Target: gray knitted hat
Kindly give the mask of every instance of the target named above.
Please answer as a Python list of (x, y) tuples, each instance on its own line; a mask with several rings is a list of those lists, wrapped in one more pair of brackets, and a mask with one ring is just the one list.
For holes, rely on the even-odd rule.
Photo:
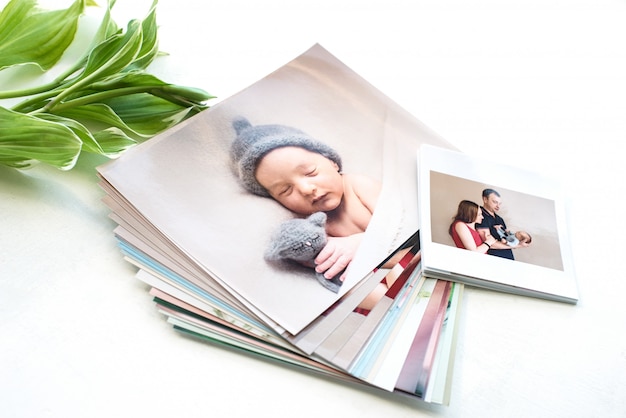
[(334, 149), (299, 130), (288, 126), (280, 125), (260, 125), (252, 126), (246, 118), (238, 118), (232, 122), (237, 135), (231, 146), (231, 158), (236, 172), (243, 186), (249, 191), (257, 195), (266, 197), (270, 196), (266, 189), (257, 182), (255, 175), (256, 168), (262, 157), (274, 149), (290, 146), (300, 147), (313, 152), (319, 153), (337, 164), (341, 170), (342, 165), (340, 156)]

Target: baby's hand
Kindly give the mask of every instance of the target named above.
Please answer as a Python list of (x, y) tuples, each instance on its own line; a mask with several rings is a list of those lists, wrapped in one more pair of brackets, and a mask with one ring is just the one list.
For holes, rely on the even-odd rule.
[[(324, 273), (324, 278), (331, 279), (345, 269), (352, 260), (361, 241), (362, 234), (355, 234), (347, 237), (329, 237), (326, 245), (318, 255), (315, 260), (316, 266), (316, 271), (320, 273)], [(342, 282), (345, 277), (345, 273), (341, 278)]]

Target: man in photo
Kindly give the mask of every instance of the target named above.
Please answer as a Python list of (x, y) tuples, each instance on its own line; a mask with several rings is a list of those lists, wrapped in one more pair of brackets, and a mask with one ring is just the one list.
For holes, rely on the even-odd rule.
[[(490, 234), (494, 237), (500, 237), (499, 230), (507, 231), (507, 227), (504, 219), (496, 213), (500, 210), (501, 201), (501, 197), (500, 193), (493, 189), (488, 188), (483, 190), (482, 195), (483, 204), (481, 208), (483, 219), (479, 224), (476, 224), (476, 228), (483, 239)], [(514, 248), (505, 242), (497, 241), (490, 246), (487, 254), (509, 259), (514, 261), (514, 257), (512, 249), (521, 247), (528, 246), (528, 242), (524, 242), (520, 241)]]

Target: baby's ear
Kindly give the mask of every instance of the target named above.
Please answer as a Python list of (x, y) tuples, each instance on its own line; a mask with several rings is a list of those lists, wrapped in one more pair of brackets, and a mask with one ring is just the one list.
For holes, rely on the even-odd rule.
[(325, 212), (318, 212), (314, 213), (308, 217), (308, 220), (315, 225), (322, 227), (324, 227), (327, 219), (327, 216)]

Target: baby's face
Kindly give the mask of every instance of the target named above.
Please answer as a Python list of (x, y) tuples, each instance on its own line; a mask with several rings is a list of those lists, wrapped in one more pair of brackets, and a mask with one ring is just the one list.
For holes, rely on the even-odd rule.
[(342, 200), (344, 191), (342, 175), (338, 171), (338, 167), (336, 163), (318, 153), (309, 151), (299, 147), (281, 147), (270, 152), (262, 158), (257, 167), (255, 175), (257, 180), (269, 193), (276, 200), (287, 208), (299, 214), (308, 215), (318, 211), (328, 212), (338, 207)]
[(516, 238), (518, 239), (520, 243), (530, 243), (531, 239), (530, 235), (527, 233), (523, 231), (517, 231), (515, 234)]

